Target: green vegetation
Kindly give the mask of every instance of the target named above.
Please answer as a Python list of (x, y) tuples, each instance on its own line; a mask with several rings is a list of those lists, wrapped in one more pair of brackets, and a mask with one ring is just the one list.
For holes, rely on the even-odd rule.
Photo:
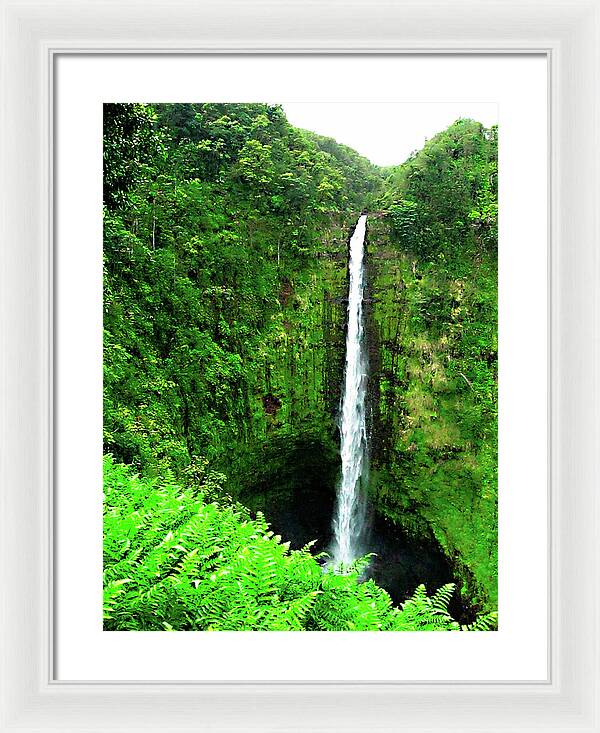
[[(389, 595), (372, 581), (360, 582), (361, 562), (347, 575), (325, 572), (309, 548), (293, 551), (270, 531), (262, 515), (253, 520), (241, 505), (223, 504), (220, 495), (220, 477), (208, 473), (198, 487), (183, 488), (168, 478), (146, 482), (108, 457), (104, 461), (104, 501), (105, 531), (104, 558), (104, 626), (105, 630), (332, 630), (459, 630), (447, 610), (453, 587), (444, 585), (433, 597), (428, 597), (422, 585), (400, 609), (394, 608)], [(494, 615), (479, 618), (473, 628), (484, 631), (495, 623)]]
[[(327, 290), (344, 291), (344, 262), (321, 257), (329, 249), (343, 251), (345, 232), (363, 191), (356, 195), (345, 172), (330, 153), (322, 152), (306, 135), (288, 124), (280, 108), (263, 105), (226, 105), (206, 104), (157, 106), (105, 105), (105, 181), (104, 262), (105, 446), (117, 459), (134, 464), (148, 474), (169, 466), (179, 476), (198, 456), (230, 466), (240, 442), (253, 445), (274, 421), (287, 426), (308, 416), (321, 433), (335, 429), (326, 414), (334, 409), (341, 359), (339, 353), (324, 365), (334, 343), (343, 343), (343, 328), (328, 327), (336, 320), (341, 327), (343, 314), (331, 311)], [(324, 348), (318, 354), (313, 351), (316, 342)]]
[(471, 601), (484, 608), (497, 608), (497, 131), (468, 120), (460, 120), (431, 140), (405, 164), (393, 172), (384, 200), (387, 216), (372, 223), (369, 237), (373, 290), (377, 297), (373, 310), (379, 360), (376, 372), (377, 412), (374, 465), (377, 478), (374, 499), (382, 512), (416, 534), (432, 533), (457, 566)]
[(105, 467), (105, 629), (373, 629), (458, 628), (448, 616), (449, 587), (429, 598), (422, 588), (398, 610), (372, 580), (360, 582), (360, 568), (346, 577), (323, 572), (315, 547), (292, 550), (267, 529), (281, 511), (300, 507), (320, 522), (304, 531), (313, 540), (329, 525), (339, 461), (336, 419), (344, 356), (347, 236), (360, 211), (370, 209), (368, 237), (369, 321), (373, 419), (372, 502), (376, 510), (419, 538), (434, 538), (452, 562), (466, 598), (483, 613), (483, 626), (492, 624), (497, 603), (497, 311), (497, 211), (496, 132), (464, 119), (436, 137), (402, 166), (384, 171), (336, 141), (290, 126), (281, 108), (264, 104), (108, 105), (104, 108), (104, 433)]

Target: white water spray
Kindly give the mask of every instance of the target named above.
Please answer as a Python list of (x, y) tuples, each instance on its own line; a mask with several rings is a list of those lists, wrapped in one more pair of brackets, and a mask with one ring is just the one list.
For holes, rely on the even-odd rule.
[(366, 215), (361, 215), (350, 241), (349, 272), (348, 322), (346, 341), (346, 356), (343, 391), (339, 424), (341, 439), (342, 476), (338, 489), (333, 523), (334, 539), (332, 554), (334, 568), (339, 568), (353, 562), (361, 553), (361, 541), (365, 526), (366, 510), (364, 490), (367, 478), (367, 442), (365, 412), (365, 402), (367, 375), (367, 355), (364, 334), (363, 309), (364, 277), (364, 242), (366, 227)]

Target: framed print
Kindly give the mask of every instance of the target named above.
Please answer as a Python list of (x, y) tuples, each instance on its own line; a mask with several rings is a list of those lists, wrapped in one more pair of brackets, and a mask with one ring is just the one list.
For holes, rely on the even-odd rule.
[(597, 444), (597, 158), (598, 6), (592, 1), (480, 5), (453, 3), (300, 7), (294, 3), (200, 4), (13, 3), (3, 6), (5, 110), (2, 119), (5, 265), (2, 269), (4, 383), (2, 552), (3, 614), (2, 729), (365, 730), (597, 730), (598, 579)]

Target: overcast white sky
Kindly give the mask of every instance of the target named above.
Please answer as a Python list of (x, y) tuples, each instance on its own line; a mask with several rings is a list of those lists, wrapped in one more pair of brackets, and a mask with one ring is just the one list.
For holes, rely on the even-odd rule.
[(322, 134), (351, 147), (374, 163), (382, 166), (399, 164), (405, 161), (413, 151), (421, 148), (425, 141), (446, 128), (460, 117), (475, 119), (487, 127), (497, 123), (497, 105), (488, 103), (287, 103), (282, 104), (290, 124)]

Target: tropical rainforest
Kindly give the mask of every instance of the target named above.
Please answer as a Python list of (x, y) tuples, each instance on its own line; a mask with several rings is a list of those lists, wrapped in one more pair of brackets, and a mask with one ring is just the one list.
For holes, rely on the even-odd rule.
[[(292, 126), (277, 104), (105, 104), (104, 109), (104, 629), (109, 630), (495, 630), (497, 622), (497, 128), (461, 118), (398, 165), (382, 169), (337, 141)], [(344, 373), (348, 286), (348, 242), (361, 211), (366, 213), (364, 319), (369, 366), (367, 395), (369, 540), (366, 554), (339, 573), (327, 563), (340, 462), (339, 410)]]

